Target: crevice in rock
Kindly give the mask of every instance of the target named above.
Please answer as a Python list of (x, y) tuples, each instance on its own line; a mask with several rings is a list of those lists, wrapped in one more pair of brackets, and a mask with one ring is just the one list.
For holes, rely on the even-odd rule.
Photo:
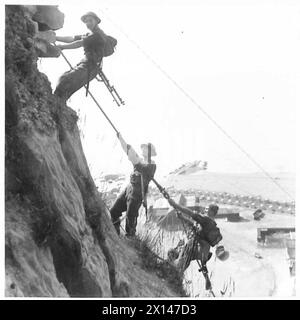
[(111, 254), (102, 230), (101, 229), (100, 221), (98, 225), (95, 225), (94, 222), (91, 223), (88, 218), (88, 222), (94, 231), (95, 237), (98, 241), (100, 247), (105, 257), (109, 272), (109, 277), (112, 294), (113, 298), (114, 297), (118, 296), (118, 292), (116, 284), (116, 269), (114, 260)]
[(100, 287), (95, 282), (95, 281), (86, 270), (83, 263), (80, 243), (76, 241), (66, 234), (57, 234), (57, 230), (55, 235), (50, 244), (54, 264), (58, 280), (63, 283), (71, 297), (102, 297), (103, 293)]
[(47, 31), (52, 29), (46, 24), (41, 22), (37, 22), (38, 24), (38, 30), (41, 31)]

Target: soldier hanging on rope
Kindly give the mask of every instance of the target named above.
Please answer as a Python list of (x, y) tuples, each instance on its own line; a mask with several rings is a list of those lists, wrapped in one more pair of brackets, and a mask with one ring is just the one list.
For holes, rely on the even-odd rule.
[[(182, 221), (183, 225), (186, 230), (188, 239), (187, 244), (181, 239), (175, 248), (168, 251), (168, 260), (176, 265), (182, 273), (189, 267), (191, 260), (196, 260), (200, 261), (202, 267), (206, 267), (206, 263), (208, 262), (212, 255), (210, 248), (220, 243), (222, 236), (219, 229), (215, 223), (214, 218), (218, 211), (218, 206), (212, 205), (208, 206), (207, 214), (195, 213), (191, 210), (178, 204), (170, 198), (168, 200), (170, 205), (177, 210), (177, 214)], [(216, 247), (216, 256), (221, 260), (226, 260), (230, 254), (225, 250), (223, 244)]]
[(123, 149), (134, 166), (134, 170), (130, 177), (130, 183), (121, 193), (116, 200), (110, 211), (112, 221), (118, 234), (120, 234), (120, 217), (122, 216), (122, 212), (126, 212), (126, 227), (125, 225), (126, 236), (131, 237), (135, 236), (138, 215), (139, 213), (139, 209), (142, 203), (147, 211), (147, 203), (146, 199), (149, 183), (154, 176), (156, 169), (156, 164), (151, 158), (152, 156), (156, 156), (156, 151), (154, 146), (152, 143), (142, 144), (141, 147), (143, 158), (140, 157), (131, 146), (126, 143), (119, 132), (117, 135)]
[(60, 77), (56, 88), (54, 94), (61, 98), (66, 102), (70, 97), (74, 93), (82, 87), (86, 85), (86, 93), (88, 92), (89, 82), (96, 77), (99, 72), (101, 72), (101, 67), (103, 58), (112, 54), (117, 43), (117, 40), (112, 37), (105, 34), (98, 26), (101, 20), (94, 12), (88, 12), (81, 17), (81, 19), (86, 25), (90, 32), (84, 35), (80, 35), (65, 37), (56, 36), (57, 41), (69, 43), (65, 45), (56, 45), (60, 50), (69, 49), (74, 49), (82, 47), (84, 48), (85, 57), (73, 68), (65, 73)]

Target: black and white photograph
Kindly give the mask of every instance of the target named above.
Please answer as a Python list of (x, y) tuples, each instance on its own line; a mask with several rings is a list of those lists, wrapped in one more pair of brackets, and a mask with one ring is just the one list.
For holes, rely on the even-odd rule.
[[(222, 300), (247, 299), (297, 299), (296, 276), (296, 213), (297, 115), (299, 111), (300, 55), (300, 1), (284, 0), (152, 0), (58, 1), (3, 2), (3, 95), (6, 104), (3, 110), (3, 245), (3, 299), (15, 300), (31, 298), (56, 299), (161, 299)], [(111, 305), (103, 314), (120, 315)]]

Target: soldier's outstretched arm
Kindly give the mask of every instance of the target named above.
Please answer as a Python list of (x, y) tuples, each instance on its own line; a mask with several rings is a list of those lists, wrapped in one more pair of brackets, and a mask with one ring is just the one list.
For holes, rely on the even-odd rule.
[(56, 36), (56, 41), (67, 43), (70, 43), (75, 41), (75, 37), (71, 36), (66, 36), (62, 37), (60, 36)]
[(194, 224), (190, 219), (183, 215), (181, 215), (181, 219), (185, 220), (184, 221), (188, 226), (192, 227)]
[(193, 212), (193, 211), (186, 207), (182, 206), (178, 204), (172, 199), (170, 198), (168, 201), (170, 205), (182, 213), (187, 215), (192, 218), (193, 218), (198, 215)]
[(65, 49), (75, 49), (83, 46), (83, 40), (79, 40), (75, 41), (70, 43), (70, 44), (62, 45), (58, 45), (56, 46), (62, 50)]
[(123, 138), (119, 132), (117, 135), (117, 136), (121, 144), (122, 148), (127, 155), (129, 160), (131, 161), (133, 165), (137, 164), (141, 162), (142, 162), (142, 160), (136, 152), (132, 147), (131, 145), (127, 144), (125, 140)]

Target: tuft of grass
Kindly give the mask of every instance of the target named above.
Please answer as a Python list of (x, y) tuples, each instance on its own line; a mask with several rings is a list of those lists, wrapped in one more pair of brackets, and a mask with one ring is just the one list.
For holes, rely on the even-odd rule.
[(170, 288), (176, 292), (181, 297), (187, 297), (188, 295), (183, 286), (183, 274), (174, 266), (167, 261), (163, 259), (156, 254), (150, 249), (148, 241), (144, 239), (140, 239), (136, 238), (132, 243), (138, 254), (141, 260), (141, 267), (148, 271), (153, 272), (159, 277), (166, 280)]

